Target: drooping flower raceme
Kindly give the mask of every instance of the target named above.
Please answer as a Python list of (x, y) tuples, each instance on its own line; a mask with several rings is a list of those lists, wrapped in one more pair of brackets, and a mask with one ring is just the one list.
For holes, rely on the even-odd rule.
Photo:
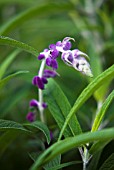
[[(77, 49), (75, 49), (71, 50), (72, 44), (71, 45), (71, 40), (76, 41), (72, 38), (70, 37), (66, 37), (62, 40), (64, 41), (59, 41), (55, 44), (50, 44), (48, 49), (44, 49), (44, 51), (39, 54), (38, 59), (38, 60), (42, 60), (42, 62), (39, 70), (37, 75), (33, 77), (32, 84), (38, 88), (38, 96), (39, 100), (38, 101), (34, 99), (31, 100), (29, 106), (30, 104), (30, 108), (32, 108), (33, 112), (29, 112), (26, 117), (30, 122), (34, 121), (36, 117), (35, 112), (35, 110), (39, 110), (42, 123), (43, 121), (44, 123), (44, 116), (43, 112), (47, 105), (43, 100), (43, 95), (42, 90), (46, 89), (45, 88), (45, 84), (47, 84), (49, 78), (53, 78), (57, 76), (58, 74), (56, 70), (57, 70), (58, 66), (57, 58), (60, 56), (64, 63), (71, 67), (75, 68), (78, 71), (88, 76), (92, 77), (92, 73), (90, 67), (90, 65), (88, 61), (89, 60), (88, 55), (84, 53)], [(51, 69), (45, 69), (46, 66)]]

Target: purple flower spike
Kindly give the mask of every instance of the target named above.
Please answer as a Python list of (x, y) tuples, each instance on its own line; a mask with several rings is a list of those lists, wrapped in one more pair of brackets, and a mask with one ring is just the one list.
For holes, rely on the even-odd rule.
[(38, 60), (41, 60), (45, 58), (45, 55), (43, 54), (41, 54), (38, 56)]
[(43, 103), (42, 106), (44, 109), (47, 108), (48, 104), (47, 106), (47, 103)]
[(36, 117), (36, 115), (32, 112), (30, 112), (26, 115), (26, 119), (30, 122), (31, 122), (35, 121)]
[(46, 78), (55, 77), (57, 74), (55, 71), (49, 70), (44, 70), (44, 77)]
[(34, 99), (32, 99), (29, 104), (31, 108), (32, 107), (38, 107), (39, 105), (38, 101)]
[(44, 88), (44, 84), (42, 80), (42, 78), (38, 77), (37, 78), (37, 82), (38, 88), (43, 90)]

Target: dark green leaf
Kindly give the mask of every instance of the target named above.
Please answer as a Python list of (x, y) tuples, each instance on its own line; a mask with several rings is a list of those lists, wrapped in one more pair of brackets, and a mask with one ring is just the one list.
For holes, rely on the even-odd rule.
[(0, 81), (0, 88), (1, 88), (5, 85), (6, 85), (7, 82), (11, 79), (18, 75), (25, 73), (28, 73), (28, 71), (18, 71), (18, 72), (11, 74), (3, 79), (1, 80)]
[[(71, 107), (69, 102), (68, 101), (68, 100), (60, 88), (57, 84), (58, 83), (55, 83), (53, 79), (50, 79), (50, 80), (47, 85), (46, 88), (46, 90), (44, 92), (45, 97), (48, 104), (49, 108), (50, 111), (57, 123), (60, 128), (61, 128), (64, 123), (65, 120), (67, 116), (70, 111)], [(82, 132), (78, 121), (75, 115), (74, 114), (70, 121), (68, 125), (70, 126), (68, 127), (67, 126), (66, 132), (67, 136), (77, 135), (78, 134)], [(70, 130), (69, 128), (70, 127)]]
[(50, 132), (47, 126), (45, 126), (47, 125), (39, 121), (36, 121), (32, 123), (28, 123), (24, 124), (25, 127), (30, 128), (35, 128), (42, 131), (44, 134), (47, 140), (48, 145), (49, 144), (51, 139), (50, 138)]
[(103, 164), (100, 168), (99, 170), (114, 170), (111, 168), (114, 168), (114, 154), (113, 152)]

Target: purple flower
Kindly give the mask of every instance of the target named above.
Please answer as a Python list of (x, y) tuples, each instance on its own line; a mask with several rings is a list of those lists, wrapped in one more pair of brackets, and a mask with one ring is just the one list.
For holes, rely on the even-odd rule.
[(42, 79), (43, 78), (38, 77), (40, 76), (35, 76), (32, 81), (32, 84), (36, 86), (38, 86), (38, 88), (43, 90), (44, 88), (44, 83)]
[(62, 42), (60, 41), (59, 40), (56, 44), (56, 49), (61, 52), (63, 52), (71, 49), (72, 45), (70, 41), (71, 40), (75, 41), (74, 40), (74, 39), (70, 37), (65, 37)]
[(35, 121), (36, 117), (36, 115), (32, 112), (30, 112), (26, 115), (26, 119), (30, 122), (31, 122)]
[(38, 107), (39, 105), (38, 101), (34, 99), (32, 99), (29, 104), (30, 107)]
[(47, 108), (48, 104), (47, 106), (47, 103), (42, 103), (42, 106), (44, 109)]
[(46, 70), (44, 70), (44, 75), (42, 75), (46, 78), (55, 77), (57, 74), (55, 71), (51, 70), (44, 69)]

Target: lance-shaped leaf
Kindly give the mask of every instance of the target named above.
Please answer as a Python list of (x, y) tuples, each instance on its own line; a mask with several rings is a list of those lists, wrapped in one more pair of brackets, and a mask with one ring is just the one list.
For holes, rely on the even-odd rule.
[(67, 126), (68, 123), (72, 117), (77, 111), (84, 103), (100, 86), (108, 80), (109, 80), (113, 79), (114, 75), (114, 65), (113, 65), (105, 71), (93, 80), (82, 92), (76, 101), (70, 112), (67, 117), (62, 129), (60, 133), (59, 140), (60, 140), (64, 131)]
[(26, 51), (34, 55), (35, 56), (39, 55), (38, 54), (38, 51), (32, 47), (27, 44), (24, 43), (11, 38), (3, 36), (0, 36), (0, 45), (6, 45), (11, 46), (22, 49), (25, 51)]
[[(53, 79), (50, 79), (50, 80), (47, 85), (46, 88), (45, 92), (44, 90), (44, 95), (49, 107), (49, 109), (53, 117), (57, 123), (60, 128), (62, 128), (62, 124), (63, 125), (68, 114), (70, 112), (71, 106), (68, 100), (61, 89)], [(74, 136), (82, 132), (81, 129), (80, 125), (75, 115), (74, 114), (70, 121), (68, 125), (70, 126), (66, 128), (65, 136), (71, 136), (75, 135)]]
[(105, 115), (106, 111), (108, 108), (110, 104), (114, 97), (114, 89), (112, 92), (107, 98), (103, 104), (100, 110), (97, 114), (93, 123), (92, 130), (90, 131), (94, 131), (98, 130), (99, 127), (101, 122), (103, 119)]

